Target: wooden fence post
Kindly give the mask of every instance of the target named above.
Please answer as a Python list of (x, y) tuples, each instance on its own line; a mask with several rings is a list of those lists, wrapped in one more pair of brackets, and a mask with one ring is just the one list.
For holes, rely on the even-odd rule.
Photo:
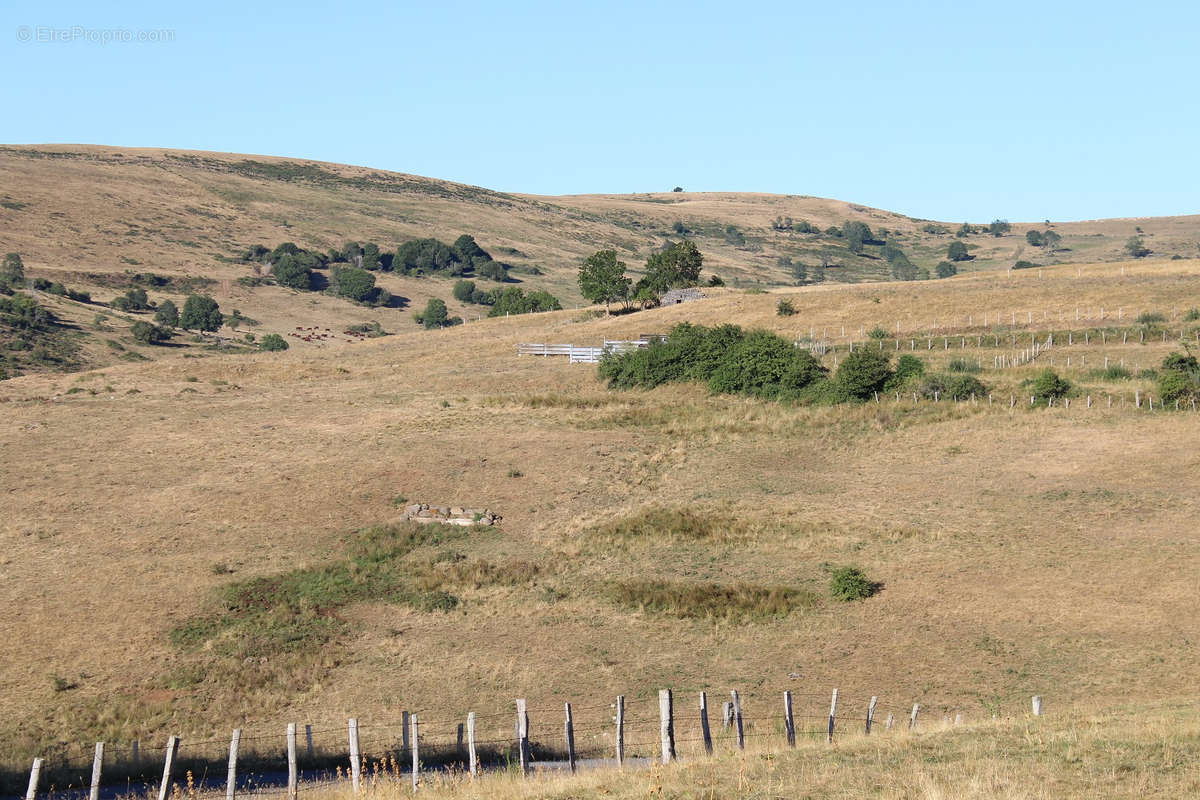
[(96, 742), (95, 747), (89, 795), (89, 800), (99, 800), (100, 787), (104, 754), (104, 742)]
[(167, 800), (170, 790), (170, 786), (178, 747), (179, 739), (177, 736), (170, 736), (168, 742), (164, 762), (164, 768), (160, 787), (158, 800)]
[(831, 705), (828, 722), (827, 737), (827, 743), (832, 743), (834, 731), (836, 710), (837, 704), (838, 690), (835, 688), (832, 693)]
[(890, 713), (886, 719), (885, 724), (885, 730), (890, 731), (894, 724), (894, 714)]
[(792, 696), (790, 690), (784, 692), (784, 719), (786, 739), (789, 746), (795, 747), (795, 732), (793, 712)]
[(737, 690), (731, 690), (731, 705), (733, 720), (736, 727), (737, 743), (739, 749), (744, 749), (745, 744), (744, 739), (744, 731), (742, 713), (739, 696)]
[(311, 762), (314, 757), (314, 748), (313, 743), (312, 728), (311, 724), (305, 724), (306, 746), (306, 756)]
[(516, 703), (517, 707), (517, 734), (519, 754), (519, 762), (522, 775), (526, 775), (529, 768), (530, 755), (528, 739), (529, 733), (527, 708), (525, 699), (518, 699)]
[(873, 722), (874, 713), (877, 705), (878, 696), (872, 696), (869, 703), (866, 718), (865, 731), (867, 735), (870, 735)]
[(911, 714), (910, 720), (909, 730), (915, 729), (917, 723), (919, 707), (919, 704), (914, 704)]
[(705, 754), (712, 755), (713, 748), (708, 716), (707, 699), (707, 693), (703, 691), (700, 694), (700, 718)]
[(468, 712), (467, 721), (467, 731), (469, 770), (472, 777), (477, 776), (479, 769), (475, 740), (475, 723), (476, 721), (475, 712)]
[(625, 711), (625, 698), (623, 694), (616, 697), (616, 716), (615, 720), (616, 728), (616, 732), (615, 755), (618, 767), (623, 766), (624, 752), (624, 733)]
[(419, 739), (418, 715), (414, 713), (410, 715), (411, 731), (412, 759), (412, 788), (415, 793), (418, 789), (420, 780)]
[(675, 758), (675, 746), (673, 722), (673, 697), (670, 689), (662, 689), (659, 693), (660, 717), (660, 728), (662, 752), (661, 763), (667, 764)]
[(565, 705), (565, 715), (564, 734), (567, 751), (569, 771), (573, 774), (576, 770), (576, 759), (573, 720), (571, 705), (568, 701)]
[(35, 758), (32, 763), (28, 785), (26, 795), (26, 800), (36, 800), (36, 796), (40, 773), (43, 762), (43, 758)]
[(289, 723), (287, 727), (286, 732), (288, 771), (288, 796), (293, 800), (297, 797), (298, 791), (298, 770), (296, 746), (296, 727), (295, 723)]
[(1042, 698), (1039, 694), (1032, 697), (1032, 710), (1034, 716), (1042, 716)]
[(238, 755), (241, 733), (241, 729), (233, 729), (229, 750), (227, 769), (226, 794), (227, 800), (234, 800), (236, 789), (237, 765)]
[(357, 719), (351, 718), (348, 723), (351, 774), (352, 780), (352, 787), (354, 794), (358, 794), (360, 788), (361, 776), (361, 770), (358, 727)]

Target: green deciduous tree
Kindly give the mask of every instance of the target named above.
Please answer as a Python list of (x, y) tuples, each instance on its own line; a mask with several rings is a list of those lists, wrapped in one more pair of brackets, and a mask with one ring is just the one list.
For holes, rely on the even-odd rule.
[(175, 304), (170, 300), (164, 300), (158, 307), (155, 314), (155, 321), (160, 325), (169, 329), (176, 328), (179, 324), (179, 312)]
[(960, 241), (954, 241), (948, 246), (947, 255), (948, 259), (953, 262), (964, 261), (969, 260), (970, 257), (966, 245)]
[(283, 286), (300, 290), (309, 290), (311, 286), (312, 273), (309, 265), (295, 253), (282, 253), (274, 263), (272, 270), (278, 283)]
[(870, 348), (860, 348), (847, 355), (839, 365), (836, 374), (836, 381), (849, 396), (860, 399), (871, 397), (874, 392), (881, 390), (893, 373), (890, 366), (890, 358), (887, 353)]
[(375, 284), (376, 280), (375, 276), (367, 270), (353, 267), (334, 268), (332, 275), (336, 292), (340, 296), (359, 303), (365, 303), (373, 301), (377, 292)]
[(644, 285), (657, 292), (663, 292), (670, 288), (695, 286), (698, 282), (704, 258), (692, 240), (684, 239), (679, 242), (670, 244), (666, 249), (654, 254), (647, 260), (645, 281)]
[(611, 303), (628, 297), (631, 279), (625, 275), (626, 264), (618, 260), (616, 251), (609, 249), (599, 251), (588, 257), (579, 270), (578, 281), (582, 295), (592, 303), (603, 303), (607, 313)]
[(262, 337), (258, 344), (259, 348), (265, 351), (281, 351), (289, 349), (289, 345), (283, 337), (276, 333), (271, 333)]
[(197, 330), (211, 332), (219, 330), (223, 323), (223, 317), (219, 309), (219, 305), (213, 298), (202, 295), (191, 295), (187, 299), (180, 315), (180, 326), (186, 330)]
[(958, 273), (957, 267), (953, 263), (946, 261), (941, 261), (936, 266), (936, 273), (939, 278), (947, 278)]

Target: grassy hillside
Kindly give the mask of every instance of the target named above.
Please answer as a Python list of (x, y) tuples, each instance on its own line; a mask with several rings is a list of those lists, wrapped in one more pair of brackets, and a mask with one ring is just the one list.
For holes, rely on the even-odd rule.
[[(447, 300), (451, 313), (469, 321), (486, 314), (486, 307), (461, 304), (451, 298), (451, 280), (378, 273), (379, 283), (397, 298), (392, 308), (368, 308), (330, 295), (238, 283), (256, 273), (240, 256), (253, 244), (275, 245), (288, 241), (323, 252), (349, 241), (374, 241), (387, 251), (412, 238), (434, 236), (449, 242), (468, 232), (496, 258), (512, 265), (511, 277), (526, 289), (549, 289), (569, 307), (580, 304), (575, 274), (582, 259), (598, 249), (614, 247), (635, 272), (667, 241), (692, 236), (705, 256), (705, 276), (718, 273), (734, 288), (794, 285), (794, 274), (780, 259), (807, 265), (810, 280), (850, 283), (891, 278), (879, 244), (867, 244), (860, 255), (849, 252), (846, 241), (819, 232), (852, 220), (868, 224), (878, 241), (891, 238), (918, 267), (933, 270), (953, 241), (964, 241), (973, 260), (958, 263), (963, 272), (1008, 268), (1018, 261), (1081, 263), (1121, 259), (1126, 239), (1140, 229), (1154, 257), (1197, 256), (1200, 217), (1052, 223), (1062, 248), (1052, 254), (1026, 244), (1027, 229), (1047, 230), (1046, 222), (1016, 224), (1002, 237), (979, 232), (958, 240), (956, 222), (934, 223), (839, 201), (799, 196), (687, 192), (637, 195), (546, 197), (524, 196), (366, 168), (258, 156), (72, 145), (0, 146), (0, 251), (21, 253), (29, 275), (92, 294), (93, 305), (64, 303), (56, 312), (82, 332), (79, 363), (102, 366), (124, 357), (128, 348), (154, 359), (189, 353), (191, 342), (177, 338), (175, 349), (142, 349), (120, 333), (139, 316), (114, 319), (107, 334), (91, 324), (106, 303), (130, 287), (140, 272), (169, 278), (167, 285), (149, 287), (151, 301), (171, 300), (179, 306), (190, 291), (210, 292), (228, 315), (235, 308), (251, 321), (224, 332), (227, 340), (312, 326), (330, 329), (330, 337), (290, 341), (299, 348), (318, 348), (355, 339), (342, 333), (346, 326), (378, 321), (388, 332), (412, 327), (411, 310), (420, 310), (431, 296)], [(782, 218), (808, 222), (816, 233), (777, 230), (774, 223)]]
[[(658, 688), (742, 690), (749, 708), (773, 707), (782, 689), (921, 704), (930, 714), (963, 713), (968, 722), (1022, 711), (1035, 692), (1060, 709), (1188, 696), (1200, 632), (1192, 607), (1200, 550), (1193, 535), (1196, 414), (1134, 407), (1133, 398), (1158, 391), (1150, 374), (1113, 378), (1094, 373), (1105, 357), (1143, 371), (1198, 335), (1184, 311), (1200, 303), (1200, 275), (1195, 261), (1160, 261), (975, 274), (934, 282), (815, 287), (763, 295), (724, 289), (705, 301), (606, 319), (572, 309), (282, 353), (228, 353), (200, 348), (155, 362), (125, 361), (75, 374), (34, 374), (1, 382), (0, 481), (5, 491), (0, 624), (13, 646), (0, 669), (0, 742), (16, 764), (53, 742), (157, 740), (171, 730), (206, 741), (236, 724), (269, 731), (298, 718), (339, 730), (346, 716), (394, 725), (402, 708), (453, 721), (469, 710), (506, 714), (514, 697), (528, 697), (535, 709), (605, 705), (619, 692), (646, 703)], [(590, 366), (515, 355), (518, 341), (598, 342), (667, 329), (680, 321), (764, 327), (795, 338), (816, 329), (843, 344), (875, 326), (900, 327), (903, 346), (936, 366), (974, 357), (995, 403), (912, 403), (906, 397), (857, 406), (797, 407), (709, 393), (694, 384), (623, 393), (605, 389)], [(411, 502), (487, 507), (504, 516), (496, 528), (420, 537), (398, 522)], [(1080, 390), (1070, 409), (1008, 404), (1050, 359)], [(995, 339), (1059, 330), (1059, 344), (1029, 367), (991, 370)], [(831, 568), (860, 566), (883, 590), (864, 602), (838, 603), (827, 593)], [(1131, 326), (1129, 316), (1161, 312), (1164, 323)], [(1093, 332), (1088, 343), (1061, 344), (1066, 330)], [(799, 313), (776, 316), (783, 296)]]

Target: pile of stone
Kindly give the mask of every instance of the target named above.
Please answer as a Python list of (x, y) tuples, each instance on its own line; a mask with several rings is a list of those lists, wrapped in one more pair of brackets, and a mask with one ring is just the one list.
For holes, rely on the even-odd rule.
[(704, 294), (699, 288), (682, 288), (669, 290), (660, 296), (660, 304), (666, 306), (694, 301), (706, 298)]
[(484, 526), (489, 526), (497, 524), (502, 520), (501, 516), (485, 508), (471, 508), (440, 506), (422, 503), (409, 505), (405, 509), (404, 520), (420, 523), (438, 523), (465, 526), (479, 525)]

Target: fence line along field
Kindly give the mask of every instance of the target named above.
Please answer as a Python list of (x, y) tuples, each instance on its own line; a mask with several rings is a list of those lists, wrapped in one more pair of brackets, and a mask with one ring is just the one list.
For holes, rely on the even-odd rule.
[[(395, 720), (407, 708), (445, 738), (471, 709), (490, 714), (522, 696), (558, 742), (570, 701), (584, 742), (592, 708), (678, 686), (677, 709), (704, 688), (735, 687), (777, 721), (785, 689), (839, 686), (839, 708), (883, 694), (967, 720), (953, 736), (893, 746), (839, 745), (838, 756), (860, 765), (880, 757), (894, 773), (954, 795), (954, 773), (923, 763), (926, 744), (986, 786), (1004, 782), (994, 748), (1011, 748), (1033, 775), (1069, 776), (1073, 734), (1089, 763), (1186, 795), (1192, 773), (1147, 774), (1143, 756), (1169, 761), (1168, 745), (1108, 746), (1127, 733), (1194, 752), (1195, 716), (1162, 710), (1191, 702), (1199, 625), (1194, 610), (1197, 414), (1160, 408), (1157, 370), (1169, 354), (1196, 348), (1188, 311), (1200, 302), (1196, 262), (1168, 260), (967, 275), (939, 281), (806, 288), (761, 294), (714, 289), (705, 300), (611, 317), (579, 310), (523, 315), (280, 353), (178, 353), (69, 374), (33, 374), (1, 382), (0, 622), (14, 645), (0, 664), (0, 751), (7, 795), (25, 791), (33, 757), (51, 758), (55, 742), (83, 743), (81, 781), (95, 743), (198, 742), (239, 727), (268, 734), (277, 764), (285, 727), (317, 709), (341, 731), (347, 718)], [(878, 402), (800, 405), (718, 393), (688, 382), (646, 390), (610, 390), (590, 365), (516, 355), (519, 343), (632, 341), (686, 323), (770, 329), (792, 342), (824, 331), (848, 334), (820, 357), (829, 368), (863, 345), (949, 372), (955, 359), (972, 362), (992, 401), (880, 395)], [(717, 761), (716, 791), (735, 795), (739, 769), (759, 786), (833, 786), (830, 765), (800, 746), (794, 756)], [(988, 721), (1053, 690), (1052, 709), (1101, 709), (1120, 718), (1110, 739), (1081, 713), (1054, 730)], [(414, 504), (494, 510), (500, 525), (454, 528), (405, 522), (405, 508)], [(1070, 407), (1028, 407), (1029, 387), (1051, 359), (1072, 388)], [(991, 359), (1048, 339), (1055, 341), (1030, 364), (994, 369)], [(852, 567), (871, 590), (849, 602), (833, 589)], [(666, 787), (705, 774), (691, 761), (658, 771)], [(1040, 730), (1067, 756), (1051, 758), (1032, 744)], [(587, 792), (609, 780), (581, 776), (561, 791)], [(1073, 321), (1075, 307), (1105, 310), (1105, 320)], [(613, 786), (615, 796), (647, 793), (640, 780)], [(1154, 709), (1156, 723), (1121, 715), (1126, 708)], [(1162, 323), (1124, 319), (1133, 312), (1162, 314)], [(1098, 793), (1129, 796), (1117, 777)], [(1129, 373), (1096, 374), (1107, 357)], [(786, 761), (798, 774), (770, 772)], [(778, 315), (781, 298), (797, 313)]]
[[(530, 710), (525, 698), (515, 700), (515, 712), (478, 715), (474, 710), (457, 719), (403, 710), (395, 722), (350, 720), (341, 731), (345, 748), (330, 744), (338, 727), (288, 724), (282, 737), (235, 728), (229, 738), (223, 788), (227, 800), (246, 794), (288, 793), (289, 798), (335, 781), (347, 780), (354, 793), (404, 778), (415, 792), (433, 771), (465, 772), (472, 778), (515, 765), (523, 778), (547, 769), (575, 772), (580, 768), (644, 766), (712, 756), (718, 750), (746, 750), (749, 742), (796, 748), (798, 739), (832, 745), (846, 736), (918, 732), (921, 704), (898, 705), (878, 697), (847, 698), (834, 688), (831, 697), (812, 692), (785, 690), (774, 704), (759, 693), (747, 696), (733, 690), (710, 711), (710, 692), (698, 691), (698, 701), (684, 709), (675, 690), (662, 688), (655, 697), (616, 697), (614, 702), (585, 705), (561, 704), (561, 738), (555, 737), (555, 713), (549, 709)], [(185, 776), (188, 793), (217, 789), (222, 763), (212, 754), (225, 748), (221, 738), (187, 742), (172, 734), (163, 747), (142, 748), (139, 740), (123, 746), (97, 741), (92, 752), (89, 776), (84, 781), (85, 758), (73, 759), (69, 749), (32, 761), (25, 798), (35, 800), (47, 783), (69, 791), (87, 785), (89, 800), (122, 785), (128, 794), (137, 783), (150, 793), (155, 765), (162, 764), (156, 787), (161, 800), (178, 795), (180, 778)], [(920, 729), (942, 729), (964, 724), (962, 712), (922, 721)], [(1029, 709), (1035, 718), (1043, 714), (1042, 696), (1034, 695)]]

